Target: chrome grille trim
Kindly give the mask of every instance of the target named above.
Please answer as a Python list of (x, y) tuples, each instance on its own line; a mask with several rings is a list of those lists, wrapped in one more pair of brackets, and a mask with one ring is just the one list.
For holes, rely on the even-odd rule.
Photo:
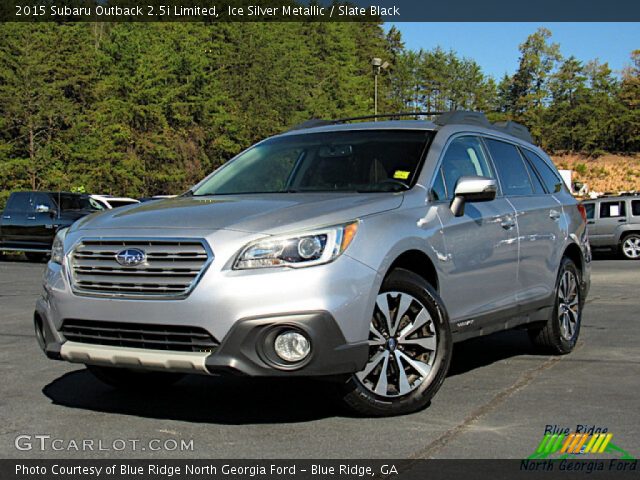
[[(154, 239), (138, 237), (134, 238), (81, 238), (72, 248), (66, 258), (69, 281), (74, 294), (83, 296), (144, 299), (182, 299), (189, 295), (213, 260), (214, 256), (208, 244), (204, 239), (190, 238), (168, 238)], [(140, 266), (124, 266), (115, 261), (117, 253), (128, 248), (138, 248), (145, 251), (146, 259)]]

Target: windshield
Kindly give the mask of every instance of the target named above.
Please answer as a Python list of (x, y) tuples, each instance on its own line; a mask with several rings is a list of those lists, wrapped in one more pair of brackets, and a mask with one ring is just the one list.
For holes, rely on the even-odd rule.
[(348, 192), (389, 192), (409, 189), (415, 180), (426, 144), (431, 137), (431, 132), (416, 130), (352, 130), (348, 131), (290, 135), (269, 139), (244, 152), (215, 173), (193, 192), (194, 196), (231, 194), (319, 192), (333, 191)]

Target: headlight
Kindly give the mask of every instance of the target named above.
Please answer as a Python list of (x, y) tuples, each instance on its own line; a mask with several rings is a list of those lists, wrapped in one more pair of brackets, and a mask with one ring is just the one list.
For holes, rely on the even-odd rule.
[(275, 267), (304, 267), (327, 263), (332, 261), (345, 251), (355, 236), (358, 226), (358, 221), (346, 224), (291, 235), (272, 237), (249, 244), (239, 254), (233, 266), (235, 270)]
[(63, 228), (58, 231), (54, 239), (51, 252), (51, 261), (58, 264), (62, 265), (64, 257), (64, 240), (67, 234), (68, 228)]

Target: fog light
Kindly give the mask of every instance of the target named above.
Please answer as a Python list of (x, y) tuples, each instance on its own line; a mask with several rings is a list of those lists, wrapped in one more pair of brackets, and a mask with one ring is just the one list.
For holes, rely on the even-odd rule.
[(310, 342), (305, 336), (298, 332), (289, 330), (282, 333), (277, 336), (274, 343), (274, 348), (277, 355), (282, 359), (288, 362), (298, 362), (303, 360), (310, 354), (311, 348)]

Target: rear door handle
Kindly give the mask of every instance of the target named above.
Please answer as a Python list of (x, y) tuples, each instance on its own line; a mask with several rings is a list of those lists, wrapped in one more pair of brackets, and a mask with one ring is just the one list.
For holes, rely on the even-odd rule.
[(11, 219), (11, 216), (9, 215), (5, 215), (4, 214), (3, 219)]
[(559, 211), (552, 209), (549, 213), (549, 217), (554, 220), (555, 220), (559, 219), (561, 215)]
[(31, 220), (35, 220), (37, 218), (34, 216), (28, 216), (27, 219)]
[(590, 224), (595, 224), (595, 221), (591, 220), (586, 223), (589, 224), (592, 225)]
[(501, 227), (506, 230), (509, 230), (516, 226), (515, 220), (514, 220), (511, 218), (505, 218), (501, 223)]

